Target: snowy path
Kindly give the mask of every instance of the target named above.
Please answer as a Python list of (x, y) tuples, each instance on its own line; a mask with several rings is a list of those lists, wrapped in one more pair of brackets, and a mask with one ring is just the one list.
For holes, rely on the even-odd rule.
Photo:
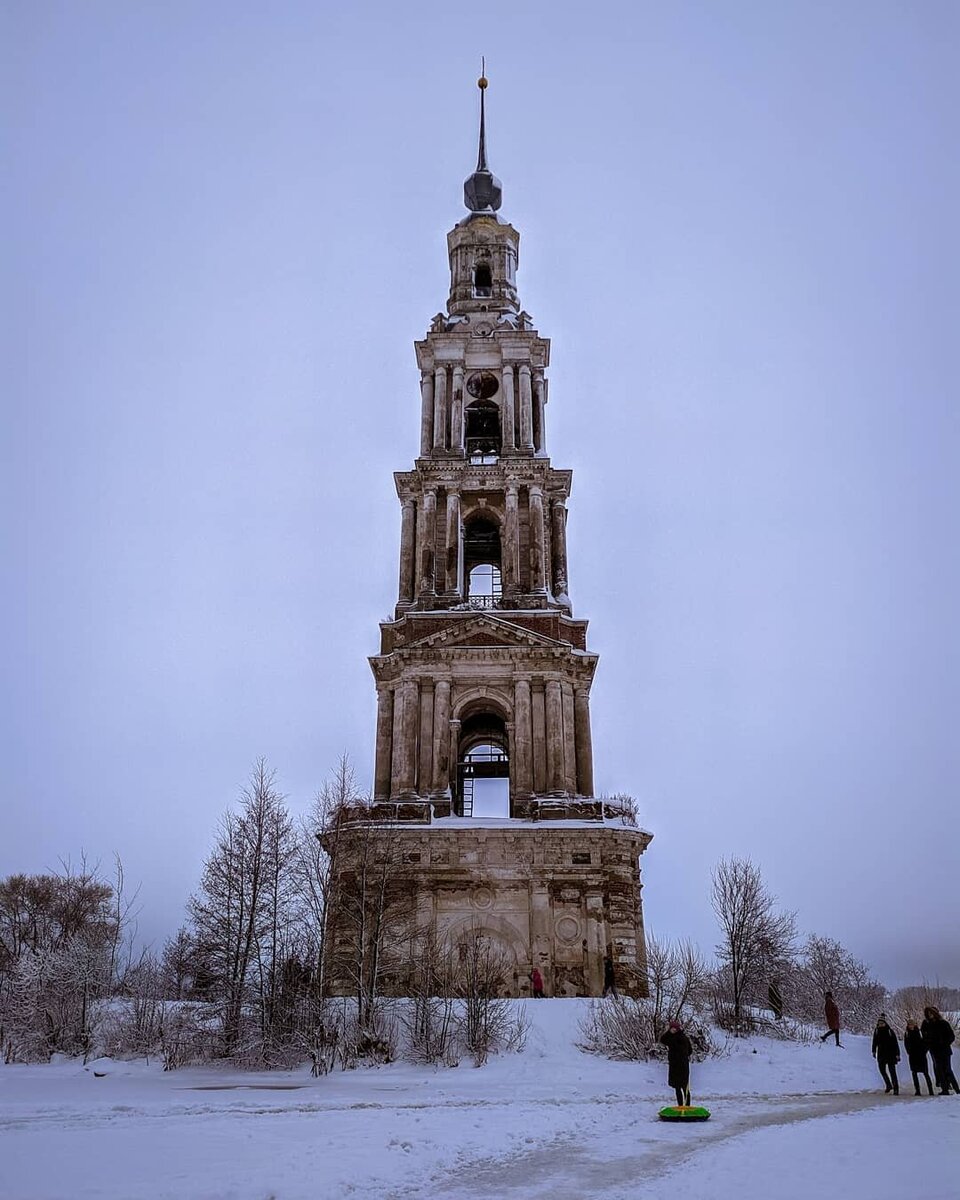
[[(606, 1101), (603, 1117), (588, 1114), (586, 1122), (526, 1151), (470, 1165), (456, 1182), (447, 1175), (427, 1186), (392, 1190), (387, 1200), (475, 1200), (516, 1195), (554, 1200), (579, 1200), (586, 1196), (646, 1195), (644, 1185), (687, 1166), (692, 1158), (710, 1152), (718, 1143), (766, 1128), (861, 1112), (890, 1105), (891, 1100), (875, 1091), (845, 1094), (783, 1095), (754, 1096), (745, 1101), (742, 1096), (706, 1096), (697, 1099), (712, 1109), (710, 1124), (665, 1125), (656, 1118), (656, 1107), (646, 1098), (625, 1098), (617, 1102)], [(625, 1108), (631, 1115), (611, 1113), (613, 1107)], [(604, 1128), (598, 1137), (595, 1126), (600, 1122)]]
[(496, 1200), (522, 1196), (538, 1200), (821, 1200), (867, 1196), (872, 1200), (955, 1200), (959, 1196), (960, 1098), (884, 1097), (866, 1038), (848, 1038), (846, 1051), (758, 1039), (731, 1044), (722, 1057), (696, 1065), (693, 1094), (714, 1112), (709, 1123), (688, 1126), (660, 1123), (655, 1113), (668, 1099), (663, 1063), (616, 1063), (583, 1053), (576, 1046), (584, 1002), (554, 1001), (531, 1007), (534, 1023), (525, 1053), (493, 1060), (483, 1069), (434, 1070), (401, 1064), (312, 1079), (306, 1069), (264, 1074), (201, 1067), (169, 1073), (144, 1062), (0, 1067), (0, 1196), (5, 1200)]

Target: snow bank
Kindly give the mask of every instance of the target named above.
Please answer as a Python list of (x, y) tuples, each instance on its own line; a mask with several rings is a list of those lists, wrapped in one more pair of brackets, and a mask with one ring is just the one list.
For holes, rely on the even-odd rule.
[(656, 1108), (671, 1099), (663, 1064), (614, 1063), (578, 1050), (579, 1025), (588, 1002), (580, 1000), (523, 1001), (533, 1023), (525, 1052), (493, 1060), (486, 1068), (427, 1069), (400, 1064), (313, 1079), (307, 1069), (257, 1074), (206, 1068), (165, 1073), (155, 1064), (97, 1061), (96, 1072), (70, 1060), (43, 1066), (0, 1066), (0, 1194), (7, 1200), (266, 1200), (339, 1200), (344, 1197), (446, 1200), (516, 1196), (582, 1200), (595, 1196), (693, 1200), (759, 1200), (868, 1195), (874, 1200), (949, 1200), (959, 1195), (955, 1166), (960, 1135), (960, 1098), (916, 1098), (883, 1096), (867, 1039), (847, 1036), (844, 1049), (818, 1043), (804, 1046), (754, 1039), (732, 1044), (728, 1056), (693, 1066), (693, 1096), (713, 1109), (712, 1121), (695, 1128), (658, 1122)]

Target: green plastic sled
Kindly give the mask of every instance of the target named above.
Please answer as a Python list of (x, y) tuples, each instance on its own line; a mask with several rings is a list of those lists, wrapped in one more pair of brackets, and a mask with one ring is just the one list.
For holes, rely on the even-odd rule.
[(703, 1121), (710, 1119), (710, 1111), (702, 1106), (668, 1106), (661, 1109), (658, 1114), (660, 1119), (665, 1121), (680, 1122)]

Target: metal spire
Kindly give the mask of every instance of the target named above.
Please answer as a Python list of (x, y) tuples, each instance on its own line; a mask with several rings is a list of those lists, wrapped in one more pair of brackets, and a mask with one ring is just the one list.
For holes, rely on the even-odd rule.
[(464, 199), (466, 207), (473, 213), (488, 212), (497, 212), (502, 202), (502, 186), (498, 178), (491, 173), (487, 165), (485, 135), (485, 91), (489, 83), (485, 75), (485, 59), (482, 58), (482, 72), (478, 82), (480, 93), (480, 120), (477, 170), (464, 182)]
[(481, 75), (478, 81), (481, 102), (480, 113), (479, 148), (478, 155), (477, 172), (488, 172), (486, 157), (485, 132), (485, 91), (488, 85), (488, 81), (485, 76), (485, 58), (481, 58)]

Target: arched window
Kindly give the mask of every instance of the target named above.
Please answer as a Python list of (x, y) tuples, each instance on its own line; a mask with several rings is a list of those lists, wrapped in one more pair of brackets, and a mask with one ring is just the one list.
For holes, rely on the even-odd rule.
[(474, 607), (495, 607), (501, 595), (501, 548), (499, 526), (492, 520), (483, 516), (476, 516), (466, 523), (464, 531), (464, 567), (466, 579), (467, 599)]
[(475, 713), (462, 721), (458, 749), (457, 790), (457, 805), (460, 816), (496, 817), (505, 818), (510, 816), (509, 761), (508, 737), (504, 720), (497, 714), (489, 711)]
[(465, 410), (466, 428), (466, 449), (469, 460), (474, 463), (487, 464), (497, 462), (501, 449), (501, 427), (499, 406), (491, 400), (481, 399), (469, 404)]
[(489, 264), (485, 262), (479, 262), (475, 268), (474, 275), (474, 295), (478, 298), (490, 298), (492, 294), (492, 283), (491, 272)]

